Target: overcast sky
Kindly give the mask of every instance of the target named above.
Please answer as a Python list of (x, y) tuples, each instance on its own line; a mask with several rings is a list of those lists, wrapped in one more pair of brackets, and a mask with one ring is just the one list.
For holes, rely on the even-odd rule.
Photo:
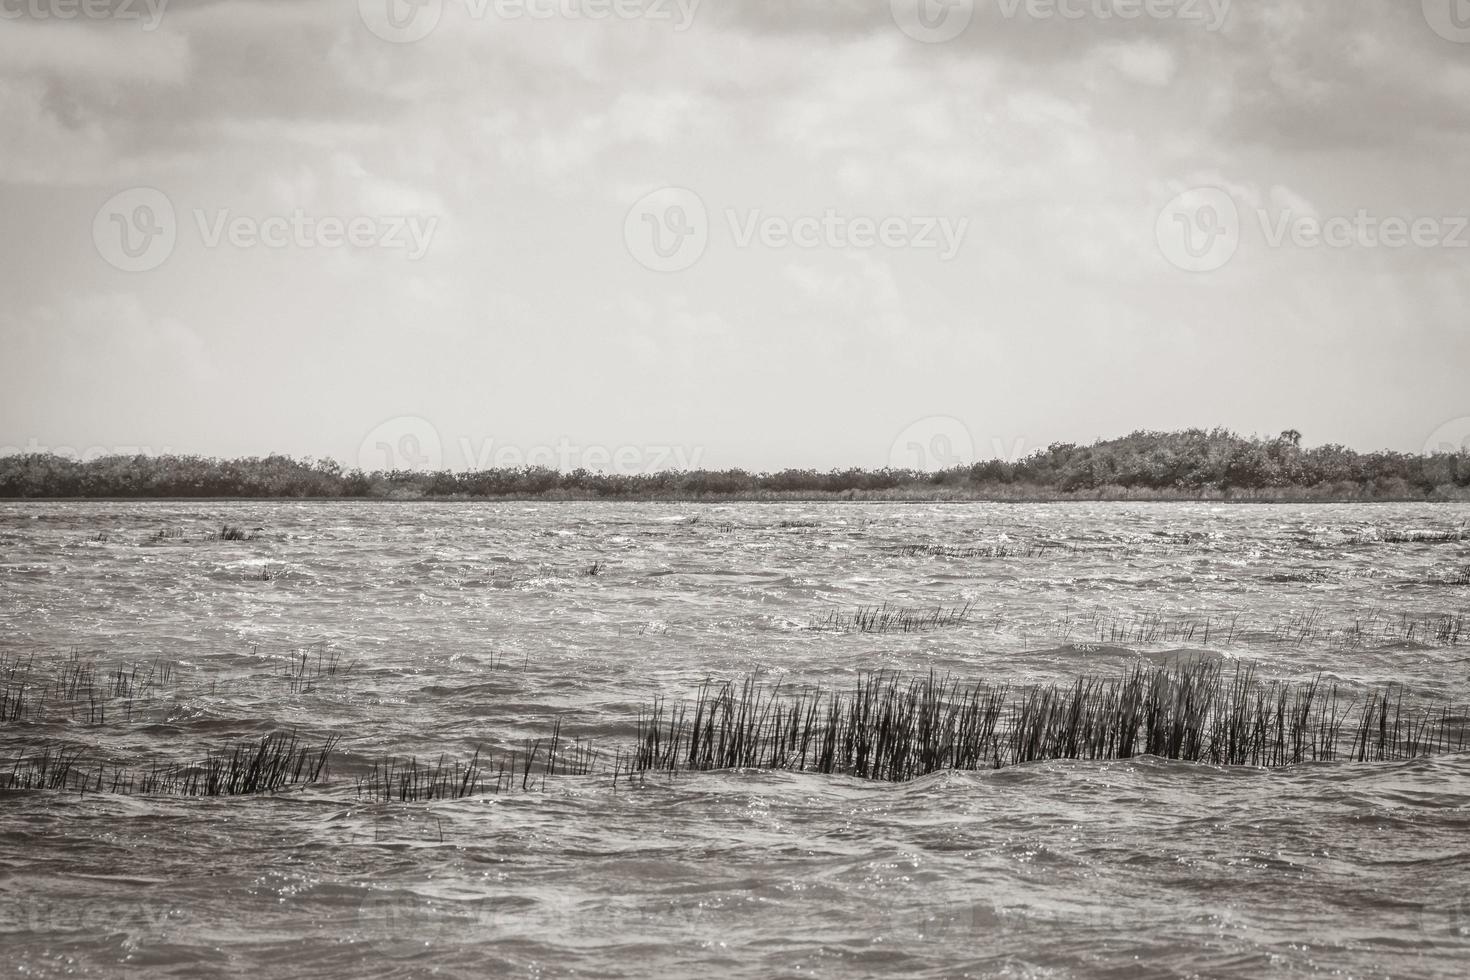
[(496, 463), (548, 448), (569, 465), (875, 466), (938, 455), (991, 457), (1151, 428), (1224, 425), (1247, 433), (1299, 428), (1308, 442), (1415, 451), (1470, 410), (1470, 5), (1460, 0), (975, 0), (847, 0), (617, 0), (285, 0), (159, 1), (0, 0), (0, 447), (331, 456), (353, 465)]

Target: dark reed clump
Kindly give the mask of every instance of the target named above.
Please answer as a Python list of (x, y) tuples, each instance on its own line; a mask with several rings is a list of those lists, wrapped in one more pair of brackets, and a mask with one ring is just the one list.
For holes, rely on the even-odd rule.
[(254, 540), (254, 534), (240, 527), (231, 525), (223, 525), (216, 536), (216, 541), (238, 541), (242, 542)]
[(962, 606), (948, 607), (941, 605), (930, 608), (896, 606), (885, 603), (877, 606), (861, 606), (853, 613), (830, 612), (825, 618), (813, 618), (809, 624), (810, 629), (830, 630), (874, 634), (923, 632), (966, 624), (974, 602), (967, 602)]
[(39, 753), (22, 751), (9, 772), (0, 772), (0, 789), (39, 789), (107, 793), (209, 797), (273, 793), (292, 786), (323, 781), (338, 736), (329, 736), (319, 747), (304, 745), (294, 732), (269, 734), (257, 741), (241, 742), (221, 752), (209, 751), (201, 762), (160, 764), (138, 770), (115, 764), (84, 762), (84, 748), (71, 745), (41, 745)]
[(8, 772), (0, 772), (0, 789), (19, 790), (63, 790), (76, 787), (82, 771), (81, 765), (84, 748), (72, 745), (41, 745), (39, 752), (28, 755), (23, 750)]
[(1401, 691), (1372, 692), (1363, 703), (1318, 680), (1298, 684), (1259, 681), (1250, 666), (1227, 670), (1215, 662), (1200, 660), (1170, 670), (1139, 665), (1121, 676), (1081, 678), (1070, 684), (1012, 688), (930, 676), (907, 680), (886, 672), (861, 676), (850, 691), (787, 690), (749, 678), (739, 683), (706, 684), (689, 706), (656, 701), (641, 715), (630, 773), (758, 767), (901, 781), (943, 770), (982, 770), (1045, 760), (1113, 760), (1145, 755), (1207, 764), (1269, 767), (1328, 760), (1394, 760), (1465, 748), (1469, 720), (1446, 709), (1426, 712), (1406, 709)]
[(300, 784), (320, 782), (326, 772), (331, 753), (340, 737), (329, 735), (319, 747), (302, 744), (296, 731), (266, 735), (257, 741), (241, 742), (219, 753), (210, 752), (201, 763), (155, 766), (139, 774), (136, 792), (147, 795), (228, 796), (271, 793)]
[(385, 758), (374, 763), (368, 773), (357, 780), (357, 796), (379, 802), (424, 802), (438, 800), (454, 800), (478, 795), (535, 789), (538, 777), (543, 787), (550, 776), (590, 776), (596, 769), (601, 754), (589, 743), (577, 739), (568, 744), (561, 734), (561, 722), (558, 718), (548, 739), (525, 740), (523, 751), (514, 751), (497, 762), (478, 749), (468, 761), (452, 760), (442, 754), (435, 763), (420, 763), (418, 759)]

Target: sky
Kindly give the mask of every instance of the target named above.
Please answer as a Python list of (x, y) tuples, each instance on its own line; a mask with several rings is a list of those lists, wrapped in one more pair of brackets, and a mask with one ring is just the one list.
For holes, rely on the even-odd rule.
[(1156, 429), (1224, 426), (1247, 434), (1299, 429), (1306, 443), (1408, 451), (1470, 442), (1470, 0), (188, 0), (0, 0), (0, 445), (4, 450), (322, 456), (367, 469), (537, 464), (627, 472), (678, 467), (931, 467)]

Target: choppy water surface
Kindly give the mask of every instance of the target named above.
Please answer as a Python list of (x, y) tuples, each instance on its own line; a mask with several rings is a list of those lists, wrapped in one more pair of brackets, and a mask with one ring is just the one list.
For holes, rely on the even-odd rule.
[[(1393, 681), (1433, 697), (1465, 700), (1470, 642), (1433, 636), (1441, 617), (1470, 611), (1470, 542), (1395, 541), (1393, 532), (1456, 530), (1470, 518), (1466, 506), (958, 505), (256, 504), (33, 503), (0, 506), (0, 654), (116, 665), (167, 660), (171, 679), (133, 713), (94, 725), (66, 716), (0, 726), (6, 768), (24, 745), (48, 738), (84, 742), (109, 761), (142, 765), (282, 729), (342, 737), (327, 783), (269, 797), (188, 799), (27, 791), (0, 793), (0, 934), (7, 972), (24, 976), (994, 976), (1463, 976), (1470, 972), (1470, 755), (1388, 764), (1326, 763), (1270, 771), (1221, 769), (1155, 760), (1045, 764), (891, 784), (784, 772), (719, 772), (647, 779), (553, 778), (538, 790), (449, 802), (389, 805), (359, 800), (354, 780), (379, 756), (466, 756), (546, 735), (553, 722), (610, 750), (629, 741), (639, 707), (655, 695), (686, 698), (705, 680), (760, 672), (798, 684), (844, 685), (865, 669), (937, 672), (1020, 684), (1116, 671), (1140, 657), (1163, 661), (1182, 647), (1257, 665), (1265, 678), (1324, 677), (1354, 691)], [(918, 634), (870, 635), (809, 628), (815, 619), (881, 602), (918, 606), (975, 604), (967, 625)], [(346, 670), (295, 693), (283, 668), (291, 650), (318, 642), (339, 653)], [(210, 540), (223, 523), (259, 530), (251, 542)]]

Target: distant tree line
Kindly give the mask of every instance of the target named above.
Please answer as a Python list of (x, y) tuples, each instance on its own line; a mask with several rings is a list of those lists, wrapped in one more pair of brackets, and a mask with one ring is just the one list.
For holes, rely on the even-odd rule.
[(990, 460), (933, 473), (899, 469), (818, 471), (790, 469), (770, 473), (700, 470), (633, 475), (604, 474), (581, 469), (564, 473), (541, 467), (464, 472), (352, 471), (329, 459), (311, 461), (279, 456), (226, 460), (189, 456), (110, 456), (85, 461), (46, 454), (0, 456), (0, 498), (352, 498), (377, 499), (530, 498), (601, 499), (781, 498), (838, 495), (855, 498), (982, 499), (1470, 499), (1470, 452), (1419, 455), (1390, 452), (1359, 453), (1337, 444), (1304, 449), (1295, 430), (1274, 438), (1242, 437), (1227, 430), (1140, 433), (1087, 446), (1057, 443), (1017, 461)]

